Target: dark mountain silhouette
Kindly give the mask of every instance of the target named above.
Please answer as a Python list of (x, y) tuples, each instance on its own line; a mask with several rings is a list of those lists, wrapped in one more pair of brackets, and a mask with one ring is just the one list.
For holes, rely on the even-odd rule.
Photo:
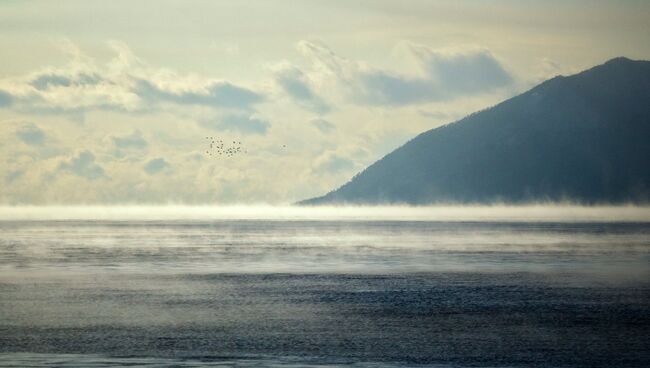
[(424, 132), (364, 170), (343, 186), (321, 197), (304, 201), (299, 204), (333, 204), (337, 203), (368, 204), (394, 203), (425, 204), (440, 202), (479, 203), (497, 202), (558, 201), (567, 200), (590, 204), (599, 203), (648, 202), (650, 198), (650, 61), (635, 61), (624, 58), (616, 58), (586, 71), (567, 77), (557, 76), (516, 97), (447, 125)]

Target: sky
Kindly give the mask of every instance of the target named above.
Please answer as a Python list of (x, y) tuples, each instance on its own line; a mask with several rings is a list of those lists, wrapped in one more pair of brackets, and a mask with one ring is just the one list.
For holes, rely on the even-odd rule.
[(323, 194), (345, 183), (355, 174), (420, 133), (448, 123), (512, 97), (553, 76), (572, 74), (619, 56), (650, 60), (650, 1), (505, 1), (182, 1), (10, 1), (0, 1), (0, 135), (0, 205), (137, 204), (285, 204)]

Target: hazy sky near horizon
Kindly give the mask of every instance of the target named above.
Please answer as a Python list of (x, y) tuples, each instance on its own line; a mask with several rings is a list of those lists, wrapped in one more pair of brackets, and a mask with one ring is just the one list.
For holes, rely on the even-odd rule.
[[(169, 203), (287, 203), (325, 193), (415, 135), (511, 97), (552, 76), (577, 72), (618, 56), (650, 60), (650, 1), (293, 1), (0, 1), (0, 47), (4, 50), (0, 70), (0, 204)], [(244, 152), (231, 157), (206, 154), (211, 136), (226, 142), (240, 142)]]

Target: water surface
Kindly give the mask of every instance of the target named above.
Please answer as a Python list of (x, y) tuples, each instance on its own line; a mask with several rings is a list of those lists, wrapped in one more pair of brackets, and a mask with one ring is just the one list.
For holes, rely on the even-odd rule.
[(500, 208), (490, 216), (488, 209), (403, 209), (395, 213), (343, 209), (338, 219), (336, 213), (281, 212), (276, 216), (251, 210), (216, 211), (183, 209), (175, 214), (169, 208), (154, 212), (109, 209), (102, 212), (80, 209), (68, 213), (26, 209), (0, 215), (0, 366), (338, 366), (381, 367), (408, 366), (642, 366), (650, 364), (650, 220), (647, 209), (540, 208)]

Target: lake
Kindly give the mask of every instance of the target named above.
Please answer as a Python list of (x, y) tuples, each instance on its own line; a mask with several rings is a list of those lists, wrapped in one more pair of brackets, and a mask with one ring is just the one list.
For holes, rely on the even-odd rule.
[(525, 207), (377, 207), (365, 208), (219, 207), (0, 207), (0, 367), (17, 366), (176, 366), (295, 367), (314, 366), (395, 367), (401, 366), (466, 367), (650, 366), (650, 207), (586, 207), (541, 205)]

